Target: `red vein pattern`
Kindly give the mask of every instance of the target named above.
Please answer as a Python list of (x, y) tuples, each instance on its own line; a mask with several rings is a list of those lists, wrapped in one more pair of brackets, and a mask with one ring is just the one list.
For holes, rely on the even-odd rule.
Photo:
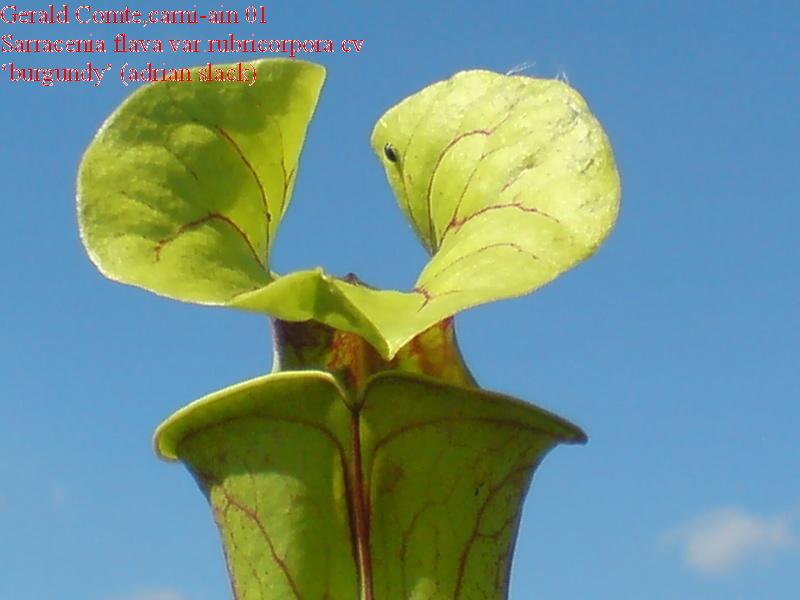
[(458, 219), (454, 217), (448, 224), (440, 237), (442, 242), (451, 231), (456, 231), (462, 226), (474, 218), (495, 210), (506, 209), (518, 210), (525, 212), (538, 214), (554, 222), (560, 224), (560, 220), (548, 213), (537, 208), (525, 206), (519, 201), (509, 203), (489, 205), (465, 217)]
[(263, 269), (264, 267), (253, 245), (244, 231), (230, 218), (220, 213), (214, 212), (189, 223), (183, 225), (173, 234), (158, 241), (153, 249), (155, 254), (155, 261), (159, 262), (161, 257), (161, 253), (164, 247), (175, 240), (186, 232), (201, 226), (214, 220), (218, 220), (228, 225), (242, 238), (256, 262)]
[(531, 252), (523, 248), (516, 243), (512, 242), (498, 242), (484, 246), (466, 254), (461, 255), (456, 259), (448, 263), (441, 269), (432, 275), (426, 276), (426, 281), (429, 283), (443, 274), (443, 273), (457, 265), (461, 262), (478, 254), (487, 250), (500, 247), (508, 247), (529, 256), (534, 260), (538, 260), (540, 258)]

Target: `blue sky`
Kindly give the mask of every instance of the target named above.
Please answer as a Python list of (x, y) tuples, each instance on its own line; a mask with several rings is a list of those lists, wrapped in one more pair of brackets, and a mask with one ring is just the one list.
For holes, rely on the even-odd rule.
[[(573, 420), (588, 431), (588, 446), (556, 448), (539, 470), (525, 508), (512, 578), (512, 599), (794, 599), (800, 555), (800, 409), (797, 402), (800, 349), (799, 204), (800, 9), (795, 3), (671, 3), (643, 8), (637, 3), (426, 3), (408, 0), (371, 8), (366, 2), (269, 3), (267, 37), (364, 38), (361, 55), (319, 57), (329, 75), (305, 148), (291, 208), (274, 249), (278, 272), (321, 265), (334, 274), (352, 272), (379, 287), (409, 288), (426, 258), (395, 204), (367, 141), (373, 123), (387, 107), (419, 88), (466, 68), (509, 69), (528, 62), (531, 76), (565, 76), (585, 96), (611, 137), (623, 183), (623, 206), (616, 230), (596, 257), (531, 296), (476, 309), (458, 318), (459, 338), (468, 362), (482, 385), (528, 399)], [(267, 371), (272, 361), (267, 323), (257, 316), (175, 303), (103, 279), (88, 262), (78, 239), (74, 211), (74, 181), (80, 155), (103, 120), (131, 90), (110, 77), (99, 88), (11, 85), (0, 71), (2, 268), (0, 303), (0, 600), (217, 600), (230, 597), (223, 559), (205, 500), (183, 468), (158, 462), (150, 448), (151, 430), (170, 412), (196, 397)], [(31, 37), (104, 36), (125, 28), (0, 26), (0, 33)], [(224, 31), (207, 27), (161, 29), (161, 35), (207, 37)], [(34, 55), (18, 62), (58, 66), (75, 60)], [(164, 55), (154, 60), (175, 65), (204, 61)]]

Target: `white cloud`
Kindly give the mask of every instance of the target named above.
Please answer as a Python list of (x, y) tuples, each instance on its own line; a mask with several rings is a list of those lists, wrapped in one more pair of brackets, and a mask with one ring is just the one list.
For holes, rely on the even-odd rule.
[(142, 589), (131, 595), (116, 599), (118, 600), (186, 600), (185, 596), (181, 593), (175, 590), (163, 588), (155, 588), (151, 589)]
[(736, 508), (722, 508), (706, 513), (677, 529), (667, 536), (667, 542), (681, 544), (685, 561), (688, 566), (705, 574), (718, 575), (726, 573), (748, 561), (765, 559), (779, 551), (789, 549), (795, 545), (796, 539), (791, 530), (791, 519), (785, 517), (771, 518), (763, 518), (752, 515)]

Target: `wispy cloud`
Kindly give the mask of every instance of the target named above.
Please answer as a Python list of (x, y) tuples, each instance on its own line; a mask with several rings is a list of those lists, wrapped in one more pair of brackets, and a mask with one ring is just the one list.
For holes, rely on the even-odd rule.
[(186, 600), (186, 597), (181, 593), (173, 589), (161, 588), (147, 588), (145, 589), (141, 589), (134, 593), (134, 594), (114, 599), (117, 600)]
[(722, 508), (708, 512), (685, 524), (667, 535), (667, 541), (681, 546), (685, 561), (688, 566), (705, 574), (716, 575), (724, 574), (749, 561), (766, 559), (778, 552), (792, 548), (798, 542), (792, 531), (792, 519), (785, 516), (769, 518), (758, 517), (737, 508)]

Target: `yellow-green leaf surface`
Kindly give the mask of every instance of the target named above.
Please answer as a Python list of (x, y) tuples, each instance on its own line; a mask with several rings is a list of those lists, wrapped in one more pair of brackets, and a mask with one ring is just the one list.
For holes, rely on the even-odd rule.
[(192, 82), (151, 84), (134, 93), (105, 123), (85, 155), (79, 174), (78, 199), (81, 232), (91, 258), (108, 277), (184, 301), (231, 306), (266, 313), (286, 321), (315, 320), (362, 336), (388, 359), (415, 335), (456, 312), (475, 305), (530, 292), (593, 253), (611, 229), (618, 210), (619, 182), (608, 140), (579, 94), (562, 82), (470, 70), (428, 87), (389, 110), (376, 125), (371, 140), (402, 208), (432, 256), (412, 291), (374, 290), (327, 275), (320, 269), (276, 276), (269, 269), (268, 252), (281, 216), (288, 205), (301, 147), (323, 78), (323, 68), (299, 61), (265, 60), (254, 63), (259, 74), (253, 86)]
[(540, 409), (500, 395), (439, 382), (423, 376), (387, 372), (373, 377), (359, 397), (350, 397), (329, 373), (309, 371), (279, 373), (255, 379), (195, 402), (169, 418), (156, 433), (156, 448), (163, 457), (184, 461), (207, 493), (223, 540), (236, 600), (270, 598), (320, 600), (402, 600), (505, 599), (512, 551), (522, 503), (534, 468), (549, 449), (559, 442), (583, 442), (584, 434), (576, 427)]
[(266, 285), (272, 278), (268, 268), (268, 253), (279, 223), (288, 206), (307, 125), (314, 110), (324, 78), (322, 66), (286, 60), (257, 61), (257, 77), (255, 85), (201, 82), (195, 69), (193, 82), (160, 82), (144, 86), (125, 101), (103, 125), (84, 156), (78, 178), (78, 204), (81, 233), (91, 258), (106, 276), (177, 299), (204, 303), (225, 304), (241, 293)]
[(288, 373), (253, 380), (214, 394), (179, 411), (157, 431), (157, 448), (163, 457), (184, 459), (207, 494), (221, 533), (235, 600), (312, 598), (357, 599), (359, 586), (357, 562), (353, 554), (347, 489), (352, 461), (349, 440), (350, 415), (341, 401), (341, 394), (330, 376), (323, 373)]
[(504, 75), (485, 71), (467, 71), (429, 87), (388, 111), (378, 122), (372, 136), (372, 146), (382, 161), (398, 202), (432, 257), (419, 277), (415, 289), (424, 294), (426, 302), (421, 312), (437, 315), (437, 319), (468, 306), (532, 291), (592, 254), (609, 233), (618, 212), (620, 186), (610, 146), (601, 127), (580, 95), (563, 81)]

